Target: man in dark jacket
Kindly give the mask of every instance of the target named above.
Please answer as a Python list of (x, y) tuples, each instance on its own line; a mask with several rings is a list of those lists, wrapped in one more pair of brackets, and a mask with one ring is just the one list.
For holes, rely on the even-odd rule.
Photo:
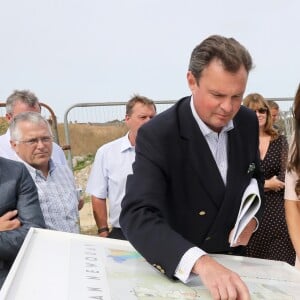
[(144, 125), (139, 130), (136, 143), (136, 159), (133, 165), (133, 175), (128, 175), (126, 193), (123, 200), (120, 222), (123, 233), (133, 245), (154, 267), (171, 278), (175, 277), (186, 282), (192, 273), (197, 275), (207, 287), (214, 299), (250, 299), (249, 291), (239, 276), (210, 257), (208, 253), (230, 253), (240, 254), (258, 224), (256, 217), (252, 219), (232, 248), (229, 243), (229, 237), (237, 217), (243, 193), (252, 180), (256, 181), (257, 190), (262, 193), (263, 179), (259, 169), (258, 144), (258, 123), (255, 114), (241, 105), (249, 72), (252, 66), (252, 59), (247, 50), (236, 40), (219, 36), (211, 36), (198, 45), (192, 53), (187, 78), (192, 96), (183, 98), (172, 107)]
[(30, 227), (39, 227), (44, 228), (45, 224), (40, 207), (36, 187), (29, 173), (26, 168), (22, 163), (9, 160), (0, 157), (0, 241), (0, 289), (21, 246)]

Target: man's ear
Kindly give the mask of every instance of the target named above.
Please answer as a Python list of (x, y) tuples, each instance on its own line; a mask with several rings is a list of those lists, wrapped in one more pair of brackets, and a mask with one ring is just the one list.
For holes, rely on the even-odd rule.
[(125, 116), (125, 124), (128, 125), (128, 120), (129, 122), (130, 117), (127, 113)]
[(10, 140), (10, 144), (12, 149), (17, 152), (17, 142), (12, 140)]
[(187, 74), (187, 81), (190, 89), (192, 92), (197, 85), (197, 81), (195, 77), (194, 76), (191, 71), (188, 71)]
[(6, 113), (5, 118), (6, 116), (6, 120), (10, 123), (10, 122), (13, 118), (12, 114), (8, 113)]

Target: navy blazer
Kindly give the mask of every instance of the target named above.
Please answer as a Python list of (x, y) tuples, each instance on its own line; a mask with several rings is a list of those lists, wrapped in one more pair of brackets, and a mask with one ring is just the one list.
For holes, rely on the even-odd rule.
[(0, 231), (0, 288), (19, 250), (30, 227), (38, 227), (45, 228), (44, 220), (39, 203), (37, 189), (28, 171), (23, 163), (18, 162), (6, 159), (0, 157), (0, 216), (9, 211), (17, 209), (18, 211), (18, 217), (21, 222), (21, 225), (18, 229), (5, 231)]
[[(258, 136), (258, 123), (256, 115), (245, 107), (241, 107), (239, 111), (233, 120), (234, 129), (228, 132), (228, 170), (226, 188), (207, 143), (192, 114), (190, 106), (190, 97), (186, 97), (177, 102), (173, 107), (158, 115), (139, 129), (136, 144), (136, 159), (133, 165), (133, 175), (129, 175), (127, 181), (126, 194), (122, 202), (122, 208), (120, 222), (124, 234), (133, 245), (148, 261), (170, 277), (174, 275), (175, 270), (182, 256), (190, 247), (197, 246), (210, 253), (223, 253), (227, 251), (235, 251), (228, 244), (229, 234), (233, 227), (237, 216), (242, 196), (252, 177), (257, 178), (262, 196), (263, 192), (263, 178), (259, 169)], [(255, 164), (255, 169), (248, 167)]]

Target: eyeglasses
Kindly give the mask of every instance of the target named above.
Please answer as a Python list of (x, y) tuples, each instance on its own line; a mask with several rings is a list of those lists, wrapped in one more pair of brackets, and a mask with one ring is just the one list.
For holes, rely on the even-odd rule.
[(31, 146), (36, 146), (39, 142), (39, 141), (43, 143), (44, 144), (48, 144), (52, 142), (53, 137), (51, 136), (45, 136), (45, 137), (29, 139), (30, 140), (20, 140), (15, 142), (20, 143), (21, 143)]
[(260, 114), (266, 114), (268, 110), (267, 108), (258, 108), (260, 109), (252, 110), (257, 113), (258, 112)]

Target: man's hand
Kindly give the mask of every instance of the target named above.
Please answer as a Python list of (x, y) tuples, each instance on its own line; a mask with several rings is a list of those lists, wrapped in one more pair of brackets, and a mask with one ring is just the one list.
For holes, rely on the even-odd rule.
[(103, 237), (108, 237), (109, 233), (108, 231), (104, 231), (106, 232), (99, 233), (98, 236)]
[[(250, 221), (243, 230), (238, 238), (237, 243), (234, 244), (233, 247), (242, 246), (246, 246), (248, 243), (253, 233), (257, 227), (257, 222), (255, 218), (252, 218)], [(233, 230), (230, 233), (229, 238), (229, 242), (233, 231)]]
[(16, 210), (12, 211), (10, 211), (6, 213), (2, 216), (0, 218), (0, 231), (4, 231), (13, 230), (19, 228), (21, 225), (21, 223), (18, 218), (16, 218), (18, 211)]
[(78, 210), (81, 210), (83, 208), (84, 204), (84, 199), (82, 198), (81, 197), (78, 203)]
[(241, 279), (238, 274), (226, 268), (207, 255), (204, 255), (197, 260), (192, 270), (192, 272), (198, 275), (201, 279), (204, 285), (207, 287), (211, 294), (213, 299), (217, 300), (222, 299), (228, 299), (232, 300), (236, 299), (241, 300), (250, 300), (250, 295), (247, 287)]

